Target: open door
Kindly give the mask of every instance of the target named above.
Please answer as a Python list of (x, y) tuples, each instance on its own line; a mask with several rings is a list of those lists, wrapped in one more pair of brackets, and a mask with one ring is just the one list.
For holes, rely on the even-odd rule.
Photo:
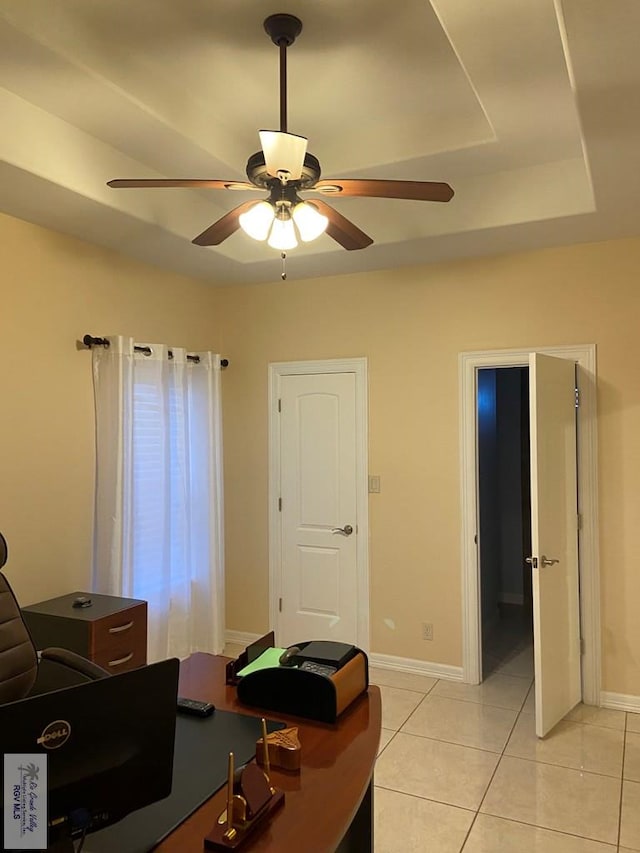
[(575, 407), (575, 364), (569, 360), (533, 353), (529, 357), (530, 377), (531, 503), (532, 527), (532, 555), (528, 560), (532, 566), (536, 727), (537, 736), (543, 737), (581, 700), (581, 677), (577, 509), (576, 412)]

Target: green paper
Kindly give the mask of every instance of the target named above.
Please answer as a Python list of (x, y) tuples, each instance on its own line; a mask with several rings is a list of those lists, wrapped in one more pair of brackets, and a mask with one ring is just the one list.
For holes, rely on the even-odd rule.
[(237, 673), (238, 676), (242, 677), (256, 671), (280, 666), (279, 660), (285, 649), (272, 647), (264, 651), (260, 656)]

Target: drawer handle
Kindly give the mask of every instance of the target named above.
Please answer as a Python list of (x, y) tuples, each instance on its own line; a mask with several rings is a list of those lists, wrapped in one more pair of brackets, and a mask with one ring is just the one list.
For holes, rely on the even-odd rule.
[(123, 625), (109, 628), (108, 631), (111, 634), (118, 634), (125, 631), (129, 630), (135, 622), (131, 621)]
[(133, 657), (135, 653), (132, 652), (125, 656), (125, 657), (108, 662), (108, 667), (115, 667), (123, 664), (129, 662)]

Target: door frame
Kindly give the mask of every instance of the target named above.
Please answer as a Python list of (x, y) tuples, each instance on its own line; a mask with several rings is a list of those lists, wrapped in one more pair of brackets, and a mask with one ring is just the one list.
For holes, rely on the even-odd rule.
[(370, 624), (368, 486), (368, 372), (366, 356), (361, 358), (282, 362), (271, 363), (268, 368), (269, 450), (269, 613), (270, 628), (278, 635), (279, 617), (279, 599), (282, 594), (282, 544), (278, 500), (280, 496), (280, 422), (278, 408), (281, 378), (287, 375), (294, 375), (338, 373), (353, 373), (355, 377), (356, 483), (356, 565), (358, 590), (357, 611), (357, 634), (354, 643), (368, 653), (370, 645)]
[(599, 705), (601, 686), (600, 581), (599, 574), (596, 378), (596, 344), (554, 346), (468, 352), (459, 354), (461, 503), (462, 509), (461, 542), (462, 560), (463, 675), (463, 682), (480, 684), (482, 648), (480, 602), (480, 562), (475, 538), (477, 531), (477, 422), (476, 383), (478, 369), (529, 366), (528, 353), (535, 352), (572, 360), (577, 364), (577, 383), (579, 391), (579, 406), (577, 410), (577, 457), (578, 479), (580, 610), (582, 657), (582, 699), (585, 704)]

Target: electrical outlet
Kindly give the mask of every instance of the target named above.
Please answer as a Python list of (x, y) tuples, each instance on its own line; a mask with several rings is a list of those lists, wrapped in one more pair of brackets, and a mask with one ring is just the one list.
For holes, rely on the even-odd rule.
[(433, 640), (433, 624), (425, 622), (422, 625), (422, 636), (424, 640)]

